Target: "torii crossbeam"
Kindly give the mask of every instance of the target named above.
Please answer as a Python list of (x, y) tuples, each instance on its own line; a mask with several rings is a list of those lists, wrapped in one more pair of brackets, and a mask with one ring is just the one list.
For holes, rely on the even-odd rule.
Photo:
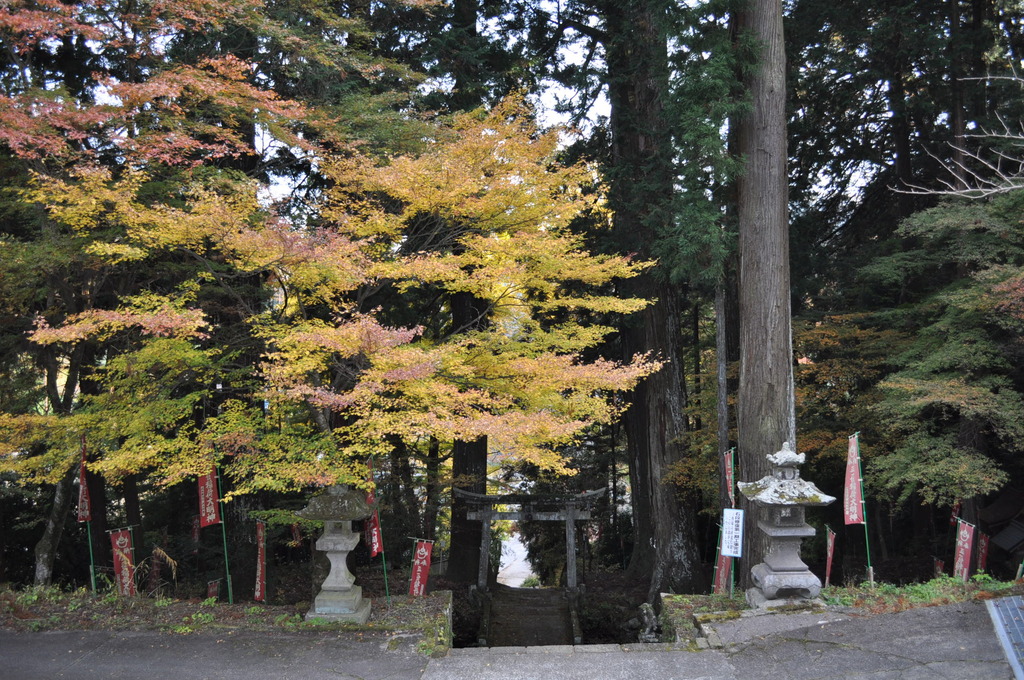
[[(496, 519), (523, 521), (564, 521), (566, 530), (567, 586), (571, 592), (577, 588), (577, 574), (575, 532), (575, 521), (591, 519), (591, 507), (596, 500), (606, 493), (606, 489), (593, 490), (570, 496), (551, 496), (524, 494), (486, 495), (455, 488), (454, 493), (465, 501), (470, 508), (466, 518), (483, 522), (480, 563), (477, 586), (482, 591), (486, 591), (491, 537), (490, 522)], [(494, 510), (496, 506), (520, 506), (520, 510)]]

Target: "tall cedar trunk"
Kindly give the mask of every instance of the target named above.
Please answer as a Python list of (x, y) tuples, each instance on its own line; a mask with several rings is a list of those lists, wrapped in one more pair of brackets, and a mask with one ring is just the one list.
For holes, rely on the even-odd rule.
[(440, 443), (436, 438), (431, 437), (425, 462), (425, 476), (426, 474), (424, 507), (422, 518), (421, 535), (428, 540), (435, 540), (436, 523), (439, 510), (440, 496)]
[[(676, 488), (664, 480), (671, 466), (683, 457), (685, 387), (682, 358), (678, 350), (682, 297), (676, 288), (648, 273), (629, 281), (625, 293), (659, 300), (632, 320), (621, 336), (624, 356), (651, 350), (669, 363), (637, 388), (625, 417), (633, 501), (634, 547), (628, 571), (635, 578), (650, 578), (650, 594), (665, 590), (691, 593), (705, 588), (696, 542), (695, 513), (679, 500)], [(672, 143), (662, 108), (668, 85), (666, 22), (666, 3), (662, 0), (645, 0), (626, 3), (609, 3), (606, 7), (608, 77), (612, 133), (611, 202), (615, 212), (614, 227), (620, 247), (649, 258), (651, 246), (672, 217)]]
[(106, 540), (108, 526), (106, 516), (107, 485), (103, 476), (91, 471), (87, 468), (86, 476), (92, 510), (92, 517), (91, 528), (94, 558), (97, 565), (112, 564), (112, 558), (110, 542)]
[[(911, 126), (910, 113), (907, 103), (906, 81), (907, 69), (900, 18), (894, 14), (894, 33), (886, 55), (884, 68), (887, 72), (889, 106), (892, 116), (892, 127), (895, 175), (899, 186), (905, 187), (913, 184), (913, 173), (911, 159)], [(896, 197), (899, 218), (907, 217), (913, 210), (912, 196), (904, 192), (899, 192)]]
[[(470, 110), (482, 105), (485, 90), (475, 50), (479, 49), (477, 24), (479, 12), (479, 0), (454, 0), (452, 30), (459, 40), (461, 52), (452, 55), (451, 69), (455, 85), (450, 104), (454, 110)], [(448, 579), (463, 583), (472, 583), (477, 579), (480, 560), (480, 550), (483, 527), (481, 522), (468, 519), (466, 504), (453, 496), (452, 503), (450, 556), (446, 573)], [(473, 441), (455, 441), (452, 450), (453, 487), (477, 493), (486, 493), (487, 454), (487, 438), (483, 437)], [(453, 330), (459, 332), (483, 328), (487, 321), (487, 303), (467, 293), (453, 293), (450, 301)]]
[(967, 188), (965, 168), (966, 160), (966, 124), (965, 97), (963, 79), (964, 44), (962, 38), (960, 0), (949, 0), (950, 28), (950, 48), (951, 124), (953, 135), (953, 168), (956, 179), (956, 186), (958, 190)]
[[(751, 95), (752, 110), (739, 121), (738, 144), (746, 166), (739, 180), (740, 328), (741, 357), (738, 402), (738, 447), (741, 479), (755, 482), (770, 471), (766, 457), (788, 440), (796, 447), (791, 337), (788, 226), (788, 198), (785, 99), (785, 65), (781, 0), (752, 0), (738, 16), (739, 30), (750, 32), (761, 48), (757, 66), (751, 70), (746, 83)], [(744, 498), (743, 507), (747, 507), (746, 536), (742, 569), (742, 587), (750, 586), (749, 569), (763, 560), (767, 541), (757, 527), (758, 508), (749, 507)]]
[[(473, 583), (477, 578), (479, 568), (482, 531), (482, 522), (467, 519), (467, 505), (457, 497), (453, 497), (452, 506), (450, 555), (446, 575), (448, 579), (463, 583)], [(453, 487), (477, 493), (486, 493), (487, 451), (487, 440), (485, 436), (473, 441), (454, 441), (452, 454)], [(458, 329), (477, 327), (485, 318), (485, 308), (482, 301), (467, 293), (456, 293), (451, 296), (452, 320), (454, 327)]]
[(719, 483), (719, 505), (722, 509), (731, 507), (730, 497), (725, 466), (725, 455), (731, 449), (730, 434), (730, 410), (728, 404), (728, 345), (726, 332), (727, 326), (725, 287), (723, 282), (717, 286), (715, 300), (716, 346), (716, 401)]

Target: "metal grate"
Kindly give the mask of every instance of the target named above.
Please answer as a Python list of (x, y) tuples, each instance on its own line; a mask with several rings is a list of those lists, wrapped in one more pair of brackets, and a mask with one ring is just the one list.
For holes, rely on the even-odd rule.
[(996, 632), (1005, 654), (1017, 680), (1024, 680), (1024, 599), (1020, 595), (986, 601), (986, 604)]

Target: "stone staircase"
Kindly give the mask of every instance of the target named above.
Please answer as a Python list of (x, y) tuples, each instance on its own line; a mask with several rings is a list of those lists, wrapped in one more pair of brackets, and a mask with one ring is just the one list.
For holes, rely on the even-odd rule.
[(492, 590), (484, 605), (483, 617), (478, 642), (481, 646), (498, 647), (564, 645), (579, 644), (578, 633), (578, 624), (574, 626), (574, 619), (570, 607), (570, 602), (564, 591), (559, 589), (545, 589), (515, 588), (497, 585)]

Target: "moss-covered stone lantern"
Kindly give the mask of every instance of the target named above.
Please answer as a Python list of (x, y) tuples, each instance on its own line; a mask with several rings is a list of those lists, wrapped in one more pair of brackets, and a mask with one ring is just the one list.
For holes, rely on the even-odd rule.
[(737, 487), (751, 503), (767, 508), (767, 517), (758, 518), (758, 527), (768, 536), (769, 548), (762, 562), (751, 569), (751, 579), (755, 586), (747, 591), (747, 602), (756, 607), (770, 607), (797, 600), (808, 600), (819, 596), (822, 583), (800, 558), (800, 546), (802, 539), (814, 536), (816, 531), (804, 521), (805, 507), (827, 505), (836, 499), (821, 492), (813, 483), (800, 478), (799, 467), (805, 460), (805, 455), (796, 453), (788, 442), (784, 442), (781, 450), (766, 457), (773, 465), (773, 473), (755, 482), (740, 482)]
[(368, 518), (372, 511), (366, 500), (366, 494), (342, 485), (328, 487), (327, 492), (313, 497), (307, 507), (295, 513), (304, 519), (324, 521), (324, 531), (315, 544), (317, 549), (325, 552), (330, 562), (331, 568), (306, 617), (342, 621), (350, 621), (363, 624), (369, 619), (371, 602), (362, 598), (361, 587), (354, 585), (354, 576), (347, 567), (347, 556), (359, 541), (361, 537), (352, 530), (352, 521)]

